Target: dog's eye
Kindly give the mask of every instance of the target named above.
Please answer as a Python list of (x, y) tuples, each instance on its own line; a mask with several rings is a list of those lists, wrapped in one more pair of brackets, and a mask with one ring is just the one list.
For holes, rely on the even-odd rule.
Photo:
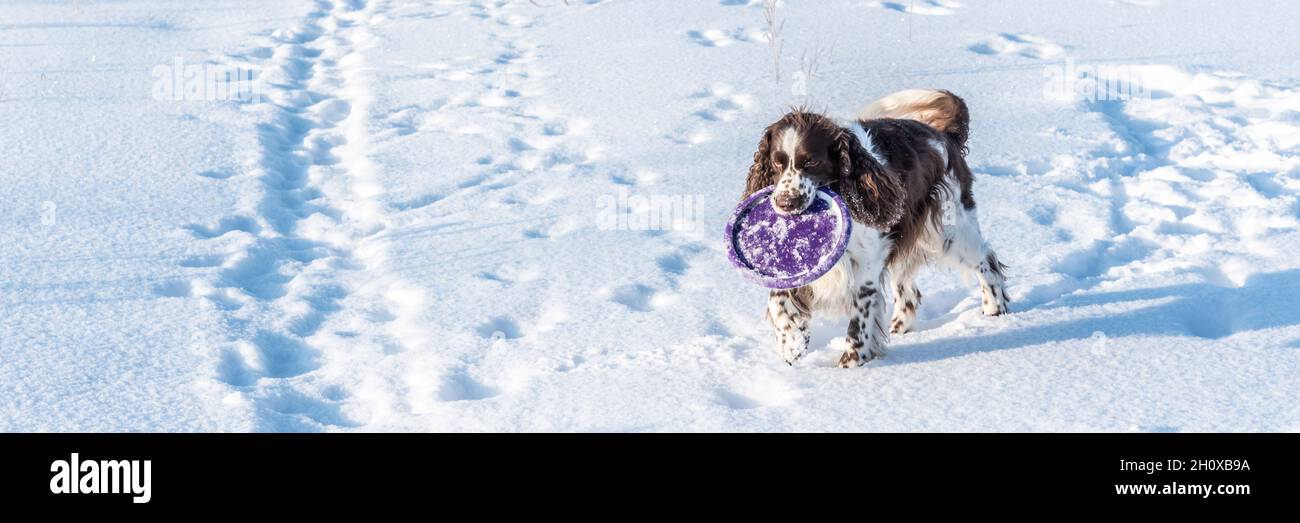
[(803, 165), (805, 167), (803, 168), (815, 167), (819, 165), (820, 163), (819, 161), (810, 159), (810, 160), (805, 161)]

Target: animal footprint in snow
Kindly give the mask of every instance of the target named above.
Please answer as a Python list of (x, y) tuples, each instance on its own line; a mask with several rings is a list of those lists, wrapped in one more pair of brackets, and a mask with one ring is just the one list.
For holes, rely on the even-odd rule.
[(221, 218), (216, 224), (211, 226), (200, 224), (190, 224), (183, 227), (196, 237), (202, 239), (210, 239), (217, 238), (234, 231), (238, 231), (251, 234), (259, 232), (260, 226), (256, 221), (251, 218), (243, 216), (232, 216)]
[(767, 40), (761, 30), (748, 30), (741, 27), (728, 31), (717, 29), (687, 31), (687, 36), (697, 44), (706, 47), (724, 47), (739, 42), (761, 42)]
[(955, 14), (956, 10), (962, 7), (962, 3), (952, 0), (911, 0), (904, 2), (869, 2), (868, 6), (879, 7), (905, 13), (923, 15), (938, 16)]
[(635, 312), (649, 312), (666, 305), (670, 304), (675, 301), (675, 296), (642, 284), (631, 284), (603, 290), (599, 294), (612, 302), (620, 304)]
[(1010, 33), (1003, 33), (967, 47), (973, 52), (985, 55), (997, 55), (1018, 54), (1029, 58), (1040, 59), (1048, 59), (1062, 56), (1066, 52), (1064, 47), (1042, 37), (1023, 33), (1016, 34)]
[(442, 384), (438, 387), (437, 396), (440, 401), (472, 401), (488, 399), (498, 395), (499, 391), (494, 387), (481, 382), (473, 378), (468, 369), (460, 368), (454, 370), (442, 379)]
[(175, 280), (168, 280), (157, 283), (153, 286), (153, 292), (160, 297), (187, 297), (191, 295), (191, 282), (184, 280), (177, 279)]
[(235, 175), (235, 171), (228, 169), (213, 169), (200, 172), (196, 175), (206, 178), (217, 180), (224, 180), (230, 178)]
[(709, 88), (696, 93), (693, 97), (703, 101), (703, 107), (694, 114), (702, 119), (709, 121), (732, 121), (743, 112), (749, 110), (754, 104), (754, 98), (747, 94), (735, 92), (733, 88), (725, 84), (715, 84)]
[(536, 18), (532, 17), (514, 14), (509, 14), (496, 17), (495, 21), (500, 25), (511, 28), (518, 29), (525, 29), (533, 26)]
[(713, 135), (706, 130), (697, 128), (693, 129), (677, 130), (664, 136), (674, 143), (680, 145), (695, 145), (705, 143), (712, 139)]
[(522, 337), (522, 331), (517, 323), (511, 318), (507, 316), (497, 316), (479, 325), (475, 328), (475, 332), (484, 338), (494, 342), (496, 341), (516, 339)]
[[(390, 111), (386, 117), (386, 122), (389, 128), (393, 130), (397, 135), (402, 136), (413, 134), (420, 128), (424, 114), (424, 110), (420, 107), (416, 105), (406, 105)], [(438, 102), (435, 106), (440, 106), (442, 102)]]

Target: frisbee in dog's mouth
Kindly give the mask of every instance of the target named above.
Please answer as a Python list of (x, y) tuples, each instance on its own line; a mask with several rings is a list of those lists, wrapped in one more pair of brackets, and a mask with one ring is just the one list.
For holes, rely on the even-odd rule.
[(834, 267), (846, 250), (851, 229), (851, 221), (848, 209), (840, 196), (826, 188), (818, 188), (815, 199), (802, 213), (787, 215), (779, 214), (769, 202), (774, 187), (768, 187), (753, 194), (738, 206), (727, 223), (725, 232), (730, 260), (746, 278), (765, 287), (776, 289), (788, 289), (806, 285), (820, 277)]

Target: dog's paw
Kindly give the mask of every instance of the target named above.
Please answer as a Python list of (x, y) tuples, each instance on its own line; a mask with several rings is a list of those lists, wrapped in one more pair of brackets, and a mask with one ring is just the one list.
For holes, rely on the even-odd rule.
[(856, 351), (850, 351), (842, 354), (837, 364), (837, 368), (845, 368), (845, 369), (858, 367), (862, 365), (861, 359), (859, 353)]
[(1006, 300), (984, 298), (982, 305), (982, 311), (985, 316), (999, 316), (1008, 313), (1008, 304)]
[(793, 365), (793, 363), (802, 357), (806, 351), (806, 347), (794, 343), (778, 344), (778, 353), (785, 362), (789, 365)]
[(783, 355), (783, 359), (788, 365), (793, 366), (794, 362), (798, 360), (803, 356), (803, 352), (791, 352)]
[(892, 320), (890, 334), (904, 334), (911, 331), (911, 322), (901, 318), (896, 318)]
[(836, 366), (840, 368), (855, 368), (865, 363), (859, 351), (853, 347), (853, 343), (846, 337), (839, 337), (831, 340), (829, 347), (832, 350), (837, 350), (842, 353)]

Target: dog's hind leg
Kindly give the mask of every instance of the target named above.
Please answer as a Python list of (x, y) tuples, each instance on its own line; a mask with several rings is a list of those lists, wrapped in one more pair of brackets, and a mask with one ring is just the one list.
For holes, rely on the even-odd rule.
[(982, 312), (987, 316), (997, 316), (1008, 312), (1009, 300), (1006, 293), (1005, 265), (1000, 262), (996, 254), (983, 240), (973, 208), (969, 209), (958, 208), (952, 221), (944, 229), (942, 251), (940, 259), (944, 264), (968, 274), (973, 273), (979, 282), (982, 295)]
[(894, 306), (890, 333), (895, 334), (902, 334), (910, 331), (914, 324), (921, 301), (921, 293), (915, 283), (915, 276), (920, 264), (910, 259), (905, 259), (891, 264), (890, 273), (894, 283)]
[(778, 353), (790, 365), (806, 352), (811, 336), (811, 312), (806, 299), (797, 289), (789, 290), (774, 290), (770, 292), (765, 316), (774, 328)]
[(1008, 312), (1009, 300), (1006, 294), (1005, 285), (1004, 265), (998, 260), (995, 252), (987, 247), (977, 269), (977, 275), (980, 282), (982, 294), (982, 312), (988, 316), (997, 316)]

